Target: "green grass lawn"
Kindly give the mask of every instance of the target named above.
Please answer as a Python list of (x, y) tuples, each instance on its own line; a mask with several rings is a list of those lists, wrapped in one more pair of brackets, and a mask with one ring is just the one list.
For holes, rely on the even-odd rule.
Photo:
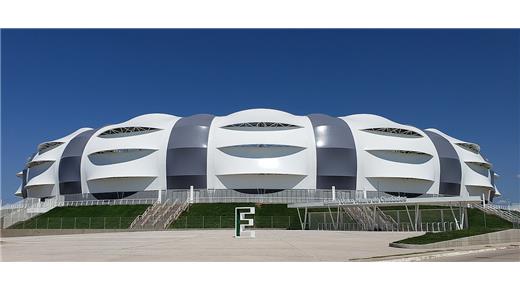
[[(447, 222), (453, 222), (454, 220), (453, 215), (450, 209), (446, 207), (430, 208), (424, 208), (420, 207), (421, 215), (421, 222), (424, 223), (438, 222), (442, 221)], [(407, 213), (407, 211), (402, 209), (393, 209), (388, 207), (382, 211), (392, 217), (395, 221), (400, 220), (400, 222), (409, 222), (408, 214), (409, 213), (412, 221), (415, 220), (415, 211), (413, 208), (409, 208), (409, 212)], [(458, 208), (452, 208), (456, 216), (459, 216)]]
[(499, 231), (513, 228), (513, 224), (496, 216), (487, 214), (477, 209), (468, 209), (468, 220), (469, 228), (462, 230), (433, 233), (429, 232), (421, 236), (406, 239), (398, 241), (395, 243), (412, 244), (426, 244), (449, 240)]
[(12, 229), (90, 229), (101, 229), (105, 228), (109, 229), (128, 228), (135, 217), (143, 213), (149, 205), (100, 205), (96, 206), (66, 207), (57, 207), (48, 212), (23, 222), (18, 223), (10, 227)]
[(301, 229), (296, 209), (292, 208), (287, 208), (287, 204), (265, 204), (243, 203), (209, 203), (205, 204), (194, 204), (190, 206), (189, 210), (183, 213), (169, 228), (234, 228), (234, 214), (235, 207), (250, 206), (255, 206), (255, 211), (254, 219), (256, 228), (272, 228)]

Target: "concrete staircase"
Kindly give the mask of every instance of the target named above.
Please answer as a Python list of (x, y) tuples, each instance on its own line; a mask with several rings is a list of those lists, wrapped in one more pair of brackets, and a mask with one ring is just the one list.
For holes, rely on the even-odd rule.
[(381, 211), (378, 207), (372, 208), (374, 207), (360, 206), (349, 206), (345, 207), (341, 207), (348, 216), (365, 230), (372, 231), (397, 229), (398, 224), (391, 216), (387, 215)]
[(182, 202), (178, 200), (167, 200), (163, 202), (156, 201), (152, 206), (148, 207), (146, 211), (142, 214), (136, 217), (136, 218), (132, 223), (129, 228), (131, 229), (154, 230), (163, 230), (167, 229), (169, 225), (173, 222), (188, 208), (189, 204), (187, 201)]

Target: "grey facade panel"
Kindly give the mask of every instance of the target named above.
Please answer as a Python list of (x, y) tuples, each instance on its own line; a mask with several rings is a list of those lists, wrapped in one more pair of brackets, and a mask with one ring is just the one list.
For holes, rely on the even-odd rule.
[(180, 126), (175, 129), (173, 139), (170, 139), (171, 143), (168, 148), (204, 148), (207, 144), (208, 137), (209, 131), (209, 126), (194, 125), (196, 126)]
[(489, 200), (491, 203), (496, 195), (496, 192), (495, 191), (491, 191), (489, 195)]
[(347, 166), (345, 165), (356, 163), (356, 153), (355, 149), (347, 148), (316, 148), (317, 156), (317, 170), (320, 176), (357, 176), (356, 167), (352, 166)]
[(27, 191), (25, 187), (27, 183), (27, 168), (25, 168), (22, 172), (22, 196), (23, 198), (27, 198)]
[(173, 127), (169, 137), (166, 161), (167, 185), (167, 189), (184, 189), (193, 186), (196, 188), (207, 188), (207, 150), (209, 131), (214, 115), (200, 114), (183, 118), (177, 121)]
[(60, 194), (73, 194), (82, 192), (81, 183), (81, 161), (84, 149), (87, 143), (95, 132), (97, 130), (89, 130), (79, 134), (70, 140), (62, 155), (59, 165), (59, 178)]
[(439, 156), (440, 166), (440, 177), (439, 194), (453, 195), (460, 196), (460, 187), (462, 175), (461, 163), (456, 152), (451, 143), (442, 136), (436, 133), (428, 131), (424, 131), (433, 143)]
[(324, 114), (312, 114), (308, 116), (312, 124), (316, 143), (317, 161), (317, 189), (327, 189), (335, 186), (337, 189), (356, 190), (357, 162), (355, 142), (350, 128), (346, 122), (338, 118), (329, 116)]
[(167, 176), (197, 175), (206, 175), (207, 151), (205, 148), (174, 148), (168, 150), (167, 155), (167, 164), (171, 165), (167, 167)]
[(320, 176), (320, 177), (317, 181), (317, 188), (320, 189), (330, 189), (333, 185), (337, 189), (347, 189), (349, 190), (353, 188), (356, 188), (356, 177), (334, 176)]
[(171, 189), (187, 189), (191, 186), (194, 186), (194, 188), (206, 188), (207, 186), (207, 178), (206, 174), (202, 175), (191, 175), (179, 176), (181, 175), (175, 176), (168, 176), (167, 179), (168, 188)]
[(436, 133), (428, 131), (424, 131), (425, 133), (430, 139), (433, 143), (436, 149), (439, 156), (439, 157), (444, 158), (450, 158), (457, 159), (458, 161), (458, 156), (452, 144), (442, 136)]
[[(492, 170), (490, 170), (490, 177), (491, 175), (490, 179), (492, 186), (495, 186), (495, 172)], [(492, 202), (496, 194), (496, 192), (494, 189), (490, 192), (489, 199)]]
[(313, 127), (317, 148), (351, 148), (355, 149), (355, 144), (351, 130), (347, 123), (341, 119), (323, 114), (312, 114), (307, 116), (311, 121)]
[(62, 158), (66, 157), (75, 156), (82, 156), (85, 147), (87, 143), (95, 132), (97, 130), (89, 130), (83, 132), (79, 134), (69, 141), (69, 142), (62, 155)]
[(449, 195), (458, 196), (460, 192), (460, 183), (454, 183), (442, 182), (440, 183), (439, 194)]
[(455, 183), (461, 183), (461, 168), (460, 161), (457, 159), (449, 158), (445, 158), (441, 157), (440, 160), (440, 182)]
[(62, 157), (61, 159), (59, 171), (59, 179), (60, 183), (81, 181), (81, 177), (79, 176), (78, 175), (78, 170), (76, 169), (80, 168), (80, 165), (82, 157), (80, 156), (71, 156), (67, 157)]
[(67, 194), (82, 193), (81, 186), (81, 182), (71, 181), (73, 182), (61, 182), (59, 185), (61, 194)]

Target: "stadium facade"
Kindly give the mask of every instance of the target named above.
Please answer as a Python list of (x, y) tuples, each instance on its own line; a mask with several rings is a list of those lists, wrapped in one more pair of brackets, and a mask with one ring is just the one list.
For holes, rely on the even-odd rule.
[(481, 155), (479, 145), (454, 138), (436, 129), (422, 130), (412, 126), (400, 124), (376, 115), (364, 114), (336, 117), (323, 114), (300, 116), (272, 109), (250, 109), (223, 116), (203, 114), (181, 117), (164, 114), (150, 114), (139, 116), (125, 122), (96, 129), (82, 128), (62, 138), (41, 143), (18, 175), (21, 179), (21, 185), (15, 194), (20, 197), (46, 199), (60, 195), (87, 194), (117, 197), (122, 193), (132, 194), (136, 192), (194, 188), (203, 189), (231, 189), (244, 193), (270, 193), (288, 189), (327, 189), (377, 191), (411, 197), (422, 195), (457, 196), (484, 196), (488, 200), (499, 194), (495, 182), (496, 175), (490, 162)]

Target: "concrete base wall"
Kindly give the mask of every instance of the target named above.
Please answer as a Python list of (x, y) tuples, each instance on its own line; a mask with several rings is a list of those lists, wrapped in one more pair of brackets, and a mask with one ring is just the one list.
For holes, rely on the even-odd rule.
[(98, 233), (121, 232), (126, 232), (147, 231), (140, 229), (136, 230), (126, 229), (61, 229), (63, 230), (57, 229), (2, 229), (0, 232), (0, 237), (9, 237), (32, 236), (62, 235), (81, 234)]
[(390, 243), (391, 247), (403, 248), (418, 249), (430, 249), (441, 248), (460, 247), (480, 245), (496, 244), (505, 243), (516, 242), (520, 242), (520, 229), (512, 229), (490, 233), (468, 237), (422, 245), (412, 244)]

